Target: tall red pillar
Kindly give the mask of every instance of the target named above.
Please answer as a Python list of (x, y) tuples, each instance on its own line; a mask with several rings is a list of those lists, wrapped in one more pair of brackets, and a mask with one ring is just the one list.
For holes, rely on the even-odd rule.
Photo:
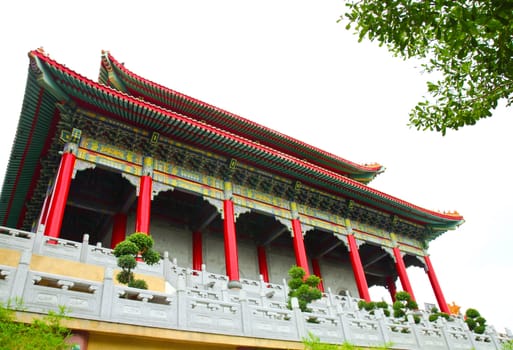
[(137, 209), (136, 218), (135, 228), (135, 232), (139, 232), (144, 233), (150, 235), (150, 216), (151, 212), (152, 190), (153, 161), (152, 157), (144, 157), (143, 162), (143, 166), (139, 184), (139, 188)]
[(50, 181), (48, 185), (47, 190), (43, 204), (38, 223), (36, 230), (37, 232), (39, 229), (40, 225), (46, 225), (47, 218), (52, 194), (53, 186), (52, 182)]
[(365, 275), (363, 267), (354, 235), (352, 234), (347, 236), (350, 258), (360, 298), (368, 302), (371, 301), (368, 286)]
[(396, 287), (394, 279), (392, 276), (387, 276), (386, 279), (386, 287), (390, 293), (392, 302), (395, 302), (396, 300), (395, 296), (396, 292)]
[(292, 216), (291, 225), (292, 223), (292, 232), (293, 244), (297, 266), (303, 268), (306, 273), (307, 278), (310, 274), (306, 252), (304, 243), (302, 230), (296, 203), (291, 201), (290, 207)]
[(296, 265), (303, 268), (306, 272), (306, 276), (309, 276), (310, 274), (306, 253), (301, 226), (299, 219), (292, 219), (292, 225), (293, 243), (296, 260)]
[(400, 279), (403, 290), (409, 293), (412, 300), (416, 300), (407, 274), (405, 265), (400, 251), (398, 247), (394, 247), (393, 250), (395, 261), (396, 268)]
[(447, 303), (441, 289), (437, 278), (430, 260), (429, 255), (425, 255), (424, 258), (426, 265), (426, 272), (430, 281), (432, 287), (439, 306), (440, 310), (445, 313), (450, 314), (450, 311)]
[(151, 203), (152, 181), (152, 177), (145, 175), (140, 177), (139, 194), (137, 208), (136, 221), (135, 232), (141, 232), (146, 234), (150, 234), (150, 225)]
[(257, 248), (258, 263), (259, 267), (259, 272), (262, 277), (264, 282), (269, 283), (269, 275), (267, 261), (266, 251), (265, 246), (259, 245)]
[(228, 288), (241, 288), (239, 273), (238, 258), (235, 223), (234, 210), (234, 205), (232, 199), (231, 201), (232, 196), (231, 183), (227, 182), (225, 184), (225, 200), (223, 201), (224, 215), (224, 243), (225, 255), (226, 273), (229, 279)]
[(203, 260), (202, 249), (202, 233), (199, 231), (194, 231), (192, 235), (192, 241), (193, 259), (192, 266), (193, 270), (197, 270), (198, 271), (202, 269)]
[(60, 236), (61, 227), (67, 200), (72, 179), (76, 157), (72, 150), (77, 146), (68, 144), (67, 144), (61, 159), (58, 172), (49, 206), (47, 220), (46, 218), (45, 235), (56, 238)]
[(314, 258), (315, 259), (311, 259), (313, 274), (321, 279), (319, 283), (318, 287), (321, 292), (325, 292), (323, 283), (322, 278), (319, 261), (318, 259)]
[(118, 213), (113, 216), (112, 236), (111, 239), (111, 249), (115, 248), (117, 244), (125, 240), (126, 236), (127, 219), (127, 215), (123, 213)]

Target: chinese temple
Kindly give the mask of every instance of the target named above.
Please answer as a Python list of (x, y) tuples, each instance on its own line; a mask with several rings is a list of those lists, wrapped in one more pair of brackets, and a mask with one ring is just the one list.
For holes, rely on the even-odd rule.
[[(302, 348), (301, 338), (310, 331), (328, 342), (342, 343), (347, 340), (367, 346), (389, 340), (403, 348), (426, 348), (417, 331), (385, 332), (355, 326), (355, 322), (387, 322), (364, 320), (355, 306), (359, 299), (370, 301), (369, 286), (384, 286), (394, 298), (397, 283), (415, 299), (415, 286), (409, 282), (407, 266), (424, 267), (441, 312), (450, 312), (427, 251), (429, 241), (465, 222), (457, 212), (442, 213), (425, 209), (368, 186), (385, 168), (378, 164), (357, 164), (229, 112), (138, 76), (106, 51), (102, 53), (98, 82), (91, 81), (49, 57), (42, 49), (31, 51), (24, 102), (0, 198), (0, 302), (16, 296), (24, 298), (29, 313), (43, 313), (62, 304), (71, 308), (69, 326), (77, 332), (82, 349), (119, 348), (184, 348)], [(155, 267), (140, 263), (137, 272), (147, 280), (150, 288), (143, 292), (116, 283), (116, 265), (111, 249), (133, 231), (151, 235), (163, 260)], [(322, 300), (311, 306), (319, 322), (310, 326), (298, 310), (286, 308), (287, 272), (294, 264), (321, 278)], [(431, 340), (434, 349), (453, 348), (441, 332)], [(470, 345), (481, 349), (479, 340), (461, 329)], [(491, 336), (481, 344), (500, 344)]]

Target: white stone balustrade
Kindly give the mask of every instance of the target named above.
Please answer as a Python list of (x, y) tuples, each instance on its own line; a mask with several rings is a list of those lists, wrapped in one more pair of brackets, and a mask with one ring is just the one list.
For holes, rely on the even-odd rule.
[[(116, 260), (110, 249), (89, 245), (87, 235), (81, 243), (39, 236), (32, 233), (0, 227), (0, 247), (22, 251), (18, 267), (0, 265), (0, 301), (4, 303), (22, 297), (27, 311), (46, 312), (65, 306), (70, 317), (203, 332), (299, 341), (311, 332), (325, 342), (340, 343), (347, 341), (360, 346), (382, 345), (390, 342), (399, 348), (436, 350), (441, 349), (501, 349), (501, 344), (511, 338), (511, 334), (500, 334), (491, 326), (484, 335), (471, 333), (462, 319), (428, 322), (428, 314), (419, 311), (420, 323), (415, 324), (411, 314), (408, 321), (387, 317), (379, 310), (373, 314), (357, 309), (358, 298), (324, 293), (323, 298), (311, 304), (312, 312), (302, 313), (293, 301), (293, 310), (287, 309), (287, 286), (242, 279), (242, 290), (230, 290), (226, 288), (227, 276), (209, 273), (204, 266), (200, 272), (179, 267), (175, 261), (169, 261), (167, 252), (157, 266), (150, 267), (142, 263), (138, 265), (137, 272), (160, 276), (176, 289), (173, 293), (167, 293), (136, 289), (113, 284), (113, 271), (116, 267)], [(83, 279), (30, 270), (30, 261), (33, 253), (101, 266), (105, 268), (104, 281), (90, 281)]]

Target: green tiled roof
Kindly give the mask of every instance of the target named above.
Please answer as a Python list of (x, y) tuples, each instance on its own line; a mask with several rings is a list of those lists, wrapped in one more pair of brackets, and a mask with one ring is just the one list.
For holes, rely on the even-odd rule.
[[(325, 168), (291, 154), (202, 121), (172, 111), (164, 106), (160, 106), (118, 90), (89, 80), (51, 59), (40, 51), (33, 51), (29, 54), (31, 61), (24, 104), (1, 197), (0, 221), (5, 225), (16, 226), (22, 212), (24, 203), (29, 199), (31, 188), (37, 179), (38, 173), (38, 162), (50, 140), (54, 137), (51, 128), (57, 122), (56, 103), (64, 100), (101, 114), (138, 127), (157, 132), (171, 138), (245, 163), (289, 178), (349, 199), (356, 200), (361, 204), (380, 209), (393, 215), (397, 215), (430, 227), (434, 233), (454, 228), (463, 222), (463, 217), (457, 214), (448, 214), (431, 211), (412, 204), (371, 188), (358, 181), (342, 175), (330, 168)], [(126, 82), (118, 82), (118, 87), (127, 86)], [(104, 70), (101, 79), (106, 79)]]

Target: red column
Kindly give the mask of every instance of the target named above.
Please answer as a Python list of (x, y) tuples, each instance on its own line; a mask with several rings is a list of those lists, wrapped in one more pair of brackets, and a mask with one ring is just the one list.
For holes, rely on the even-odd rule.
[(400, 279), (403, 290), (409, 293), (412, 300), (416, 301), (413, 291), (407, 274), (405, 265), (400, 251), (398, 247), (394, 247), (393, 250), (395, 261), (396, 268)]
[(313, 274), (321, 279), (320, 283), (319, 283), (318, 287), (321, 292), (322, 292), (326, 291), (324, 289), (321, 272), (320, 268), (319, 261), (318, 259), (312, 259), (311, 261), (313, 270)]
[(439, 283), (428, 255), (427, 254), (424, 258), (426, 265), (426, 272), (430, 281), (436, 298), (441, 311), (450, 315), (450, 311), (447, 303), (441, 290)]
[(350, 258), (360, 298), (368, 302), (371, 301), (368, 286), (365, 275), (363, 267), (354, 235), (351, 234), (347, 236), (348, 241)]
[(292, 219), (293, 240), (293, 244), (295, 253), (296, 261), (296, 265), (303, 268), (306, 272), (306, 276), (309, 276), (310, 274), (303, 237), (301, 228), (301, 224), (299, 219)]
[(41, 225), (45, 225), (46, 224), (49, 207), (51, 199), (52, 191), (52, 183), (50, 182), (48, 186), (45, 198), (43, 204), (38, 224), (36, 230), (39, 230), (39, 226)]
[(126, 214), (122, 213), (118, 213), (113, 216), (113, 222), (111, 242), (111, 249), (114, 249), (117, 244), (125, 240), (126, 236), (127, 216)]
[(58, 238), (61, 230), (63, 218), (72, 178), (76, 157), (72, 152), (66, 151), (62, 156), (51, 200), (50, 202), (48, 215), (45, 228), (45, 235), (48, 236)]
[(234, 203), (229, 199), (225, 199), (223, 203), (224, 209), (224, 241), (225, 255), (226, 273), (229, 280), (228, 287), (233, 288), (240, 287), (239, 279), (238, 258), (236, 235), (234, 215)]
[(264, 246), (260, 245), (258, 246), (257, 247), (257, 252), (258, 258), (259, 272), (262, 276), (263, 277), (263, 281), (267, 283), (269, 282), (269, 275), (267, 262), (266, 251)]
[(192, 266), (193, 270), (197, 270), (198, 271), (202, 269), (203, 260), (202, 257), (202, 233), (198, 231), (194, 231), (192, 237), (192, 241), (193, 259)]
[(144, 175), (140, 177), (139, 194), (137, 208), (136, 224), (135, 228), (135, 232), (141, 232), (146, 234), (150, 234), (150, 218), (151, 204), (152, 182), (152, 177), (148, 175)]
[(395, 297), (396, 291), (396, 287), (395, 282), (393, 277), (389, 276), (387, 276), (386, 279), (386, 286), (391, 296), (392, 303), (396, 301)]

